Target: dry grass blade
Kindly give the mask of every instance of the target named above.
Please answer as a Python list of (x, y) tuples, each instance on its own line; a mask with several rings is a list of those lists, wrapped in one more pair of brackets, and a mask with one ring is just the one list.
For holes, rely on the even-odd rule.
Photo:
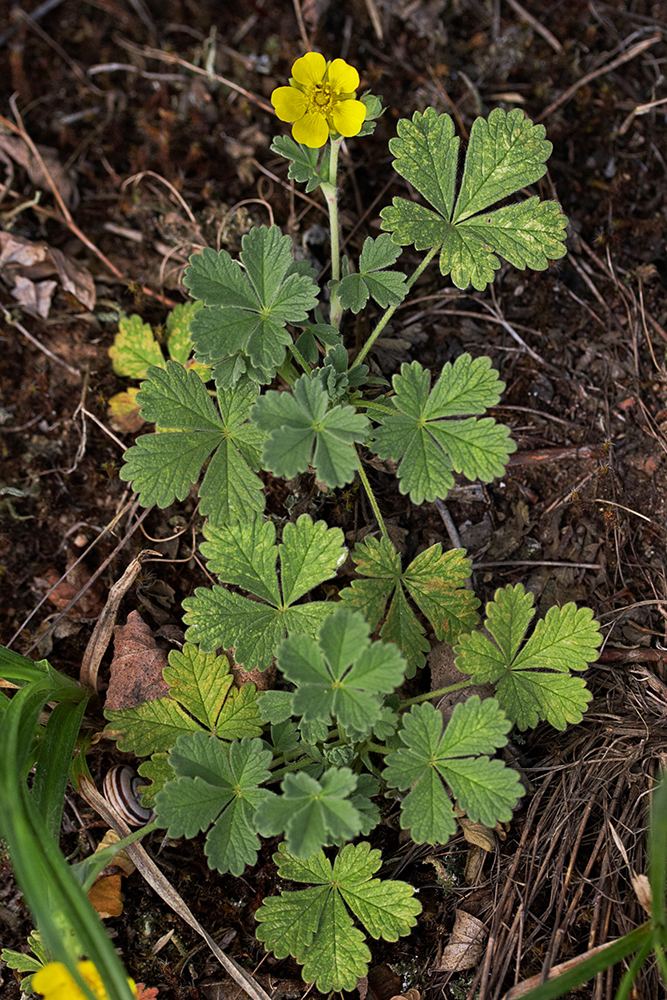
[(111, 587), (106, 604), (96, 624), (88, 643), (82, 659), (79, 678), (82, 685), (97, 690), (97, 677), (100, 664), (110, 642), (121, 601), (135, 581), (141, 570), (143, 560), (149, 556), (159, 556), (156, 550), (144, 550), (137, 555), (127, 567), (120, 579)]
[(661, 40), (662, 34), (656, 34), (637, 43), (621, 55), (595, 70), (587, 74), (567, 89), (546, 108), (534, 121), (542, 122), (556, 110), (569, 101), (580, 89), (599, 77), (609, 73), (637, 57)]

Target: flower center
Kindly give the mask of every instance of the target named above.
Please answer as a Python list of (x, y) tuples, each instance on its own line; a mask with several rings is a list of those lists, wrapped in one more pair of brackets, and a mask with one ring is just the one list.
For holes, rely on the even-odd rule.
[(309, 96), (309, 111), (326, 115), (331, 113), (336, 100), (336, 96), (330, 84), (317, 84), (310, 88)]

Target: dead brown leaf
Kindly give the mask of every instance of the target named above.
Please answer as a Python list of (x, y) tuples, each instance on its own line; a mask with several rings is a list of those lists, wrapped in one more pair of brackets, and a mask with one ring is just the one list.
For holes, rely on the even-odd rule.
[(468, 970), (476, 967), (481, 959), (484, 951), (484, 943), (487, 933), (484, 923), (476, 917), (458, 908), (455, 912), (455, 923), (448, 943), (434, 969), (439, 972), (452, 972)]
[(27, 313), (46, 319), (50, 311), (53, 295), (57, 286), (57, 282), (50, 280), (35, 282), (25, 276), (17, 275), (11, 292), (12, 296)]
[[(46, 174), (39, 161), (33, 154), (25, 142), (20, 138), (0, 133), (0, 154), (4, 154), (4, 160), (8, 158), (25, 170), (35, 187), (45, 191), (51, 190)], [(37, 148), (46, 168), (64, 201), (69, 207), (73, 207), (78, 200), (74, 183), (64, 170), (59, 161), (56, 151), (50, 147), (38, 146)]]
[(137, 611), (131, 611), (124, 626), (116, 626), (114, 630), (114, 653), (110, 671), (110, 679), (105, 701), (105, 708), (113, 710), (132, 707), (165, 696), (168, 692), (168, 687), (162, 676), (162, 672), (167, 663), (166, 655), (158, 646), (149, 627), (143, 620)]
[(495, 832), (489, 828), (480, 823), (473, 822), (466, 817), (461, 817), (459, 821), (465, 840), (472, 845), (476, 846), (489, 853), (495, 851), (496, 841)]
[[(28, 312), (46, 319), (56, 283), (52, 281), (46, 282), (42, 279), (55, 274), (63, 291), (72, 296), (87, 309), (92, 310), (96, 302), (96, 292), (93, 278), (86, 267), (42, 241), (31, 242), (6, 231), (0, 231), (0, 264), (4, 279), (12, 289), (12, 294)], [(42, 290), (41, 298), (29, 287), (38, 283), (52, 287)], [(51, 293), (47, 301), (47, 289)]]
[(102, 920), (119, 916), (123, 913), (123, 901), (121, 887), (121, 874), (111, 874), (99, 876), (89, 891), (87, 897)]
[[(108, 866), (101, 872), (88, 893), (89, 900), (102, 919), (119, 916), (123, 913), (122, 877), (131, 875), (136, 869), (125, 851), (119, 851)], [(117, 843), (120, 839), (115, 830), (108, 830), (98, 845), (95, 854)]]
[[(64, 579), (60, 580), (61, 572), (54, 567), (47, 569), (43, 576), (34, 578), (33, 583), (38, 590), (42, 591), (51, 589), (48, 595), (48, 600), (57, 610), (62, 611), (82, 592), (89, 582), (91, 576), (83, 563), (79, 563), (67, 569)], [(102, 609), (102, 599), (100, 587), (94, 584), (87, 588), (75, 605), (67, 611), (67, 617), (75, 621), (86, 620), (97, 617)]]
[[(436, 642), (432, 648), (427, 659), (431, 673), (431, 689), (435, 690), (461, 682), (465, 676), (455, 667), (455, 657), (452, 647), (444, 642)], [(477, 694), (481, 697), (487, 697), (493, 694), (493, 687), (489, 685), (471, 685), (470, 687), (448, 694), (438, 700), (437, 706), (447, 722), (456, 704), (466, 700), (473, 694)]]

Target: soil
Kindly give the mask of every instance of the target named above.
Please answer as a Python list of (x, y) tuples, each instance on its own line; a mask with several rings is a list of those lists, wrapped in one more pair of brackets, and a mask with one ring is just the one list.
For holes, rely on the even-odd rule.
[[(286, 180), (285, 164), (268, 149), (278, 123), (263, 107), (304, 47), (295, 11), (313, 48), (349, 59), (389, 107), (373, 137), (350, 143), (343, 161), (342, 227), (348, 253), (357, 256), (365, 236), (379, 233), (379, 209), (402, 188), (386, 148), (398, 118), (429, 105), (453, 114), (461, 131), (495, 106), (518, 107), (544, 124), (555, 151), (538, 193), (557, 196), (570, 220), (568, 256), (542, 273), (503, 268), (486, 294), (459, 292), (430, 269), (399, 311), (373, 357), (378, 372), (389, 375), (411, 357), (436, 370), (463, 351), (490, 355), (508, 386), (495, 415), (511, 426), (519, 449), (502, 482), (455, 489), (445, 508), (476, 565), (474, 585), (483, 600), (504, 583), (524, 581), (542, 608), (571, 599), (591, 605), (605, 626), (605, 654), (587, 678), (597, 697), (583, 726), (565, 734), (542, 728), (512, 749), (532, 790), (473, 883), (464, 879), (469, 846), (460, 835), (443, 850), (409, 848), (391, 825), (380, 837), (387, 868), (418, 885), (425, 912), (417, 932), (395, 945), (375, 946), (367, 996), (383, 1000), (413, 987), (426, 996), (498, 998), (514, 983), (623, 933), (642, 920), (629, 870), (643, 871), (647, 789), (667, 749), (664, 674), (666, 579), (665, 520), (667, 491), (665, 113), (664, 85), (667, 8), (649, 0), (627, 2), (424, 0), (219, 4), (204, 0), (92, 0), (15, 6), (0, 0), (0, 113), (53, 153), (70, 223), (48, 186), (0, 151), (1, 228), (26, 241), (45, 241), (93, 274), (98, 301), (92, 312), (59, 286), (46, 319), (20, 308), (0, 276), (0, 640), (77, 676), (83, 651), (110, 588), (141, 548), (158, 551), (123, 602), (120, 621), (135, 609), (166, 642), (180, 625), (180, 601), (206, 578), (192, 547), (199, 521), (193, 501), (139, 520), (130, 492), (117, 475), (130, 436), (111, 429), (106, 401), (127, 385), (113, 374), (107, 353), (121, 312), (137, 312), (159, 328), (170, 304), (184, 300), (179, 277), (190, 250), (204, 243), (237, 251), (242, 232), (272, 216), (317, 259), (324, 260), (320, 200), (300, 196)], [(211, 935), (276, 997), (303, 995), (296, 965), (267, 958), (253, 936), (253, 912), (276, 884), (269, 850), (245, 879), (211, 878), (198, 843), (163, 846), (154, 838), (149, 849)], [(169, 1000), (238, 996), (202, 943), (135, 875), (126, 882), (124, 915), (106, 922), (131, 971)], [(356, 488), (320, 496), (310, 476), (271, 489), (269, 507), (279, 517), (309, 511), (344, 529), (350, 543), (374, 521)], [(436, 506), (411, 507), (379, 468), (372, 481), (393, 536), (408, 555), (450, 537)], [(478, 916), (492, 932), (478, 962), (466, 973), (437, 971), (458, 908)], [(21, 948), (30, 925), (4, 858), (0, 858), (0, 933), (3, 946)], [(73, 857), (105, 828), (84, 802), (69, 799), (62, 847)], [(609, 998), (619, 978), (609, 974), (572, 996)], [(89, 754), (95, 777), (116, 757), (107, 743)], [(661, 995), (650, 967), (636, 987), (642, 999)], [(3, 998), (20, 996), (12, 974), (0, 966)], [(366, 318), (345, 327), (349, 345), (363, 342)], [(626, 846), (627, 864), (608, 831), (611, 824)], [(64, 583), (58, 578), (83, 555)]]

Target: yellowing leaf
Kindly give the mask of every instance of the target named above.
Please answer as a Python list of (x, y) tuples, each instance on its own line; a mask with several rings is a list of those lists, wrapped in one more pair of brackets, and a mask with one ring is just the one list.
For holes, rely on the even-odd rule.
[(165, 361), (160, 347), (149, 324), (144, 323), (139, 315), (134, 314), (130, 316), (123, 316), (119, 322), (119, 328), (109, 352), (114, 372), (119, 375), (139, 379), (145, 378), (149, 368), (154, 365), (164, 367)]

